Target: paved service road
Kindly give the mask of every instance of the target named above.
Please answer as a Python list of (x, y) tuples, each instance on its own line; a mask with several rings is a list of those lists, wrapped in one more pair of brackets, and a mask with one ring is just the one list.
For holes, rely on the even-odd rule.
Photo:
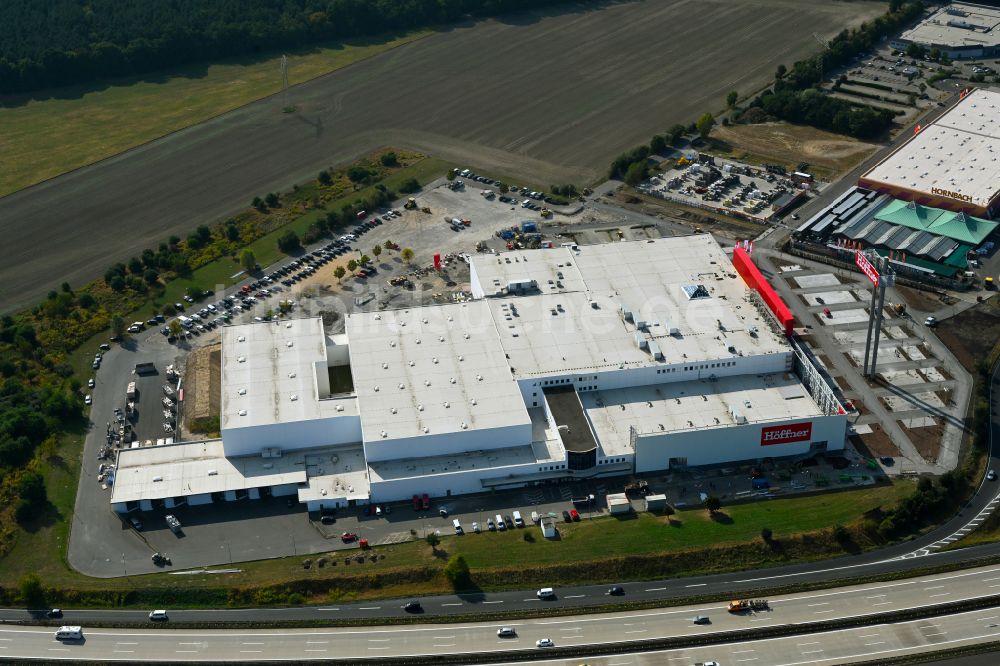
[[(771, 600), (769, 611), (743, 614), (728, 614), (724, 601), (692, 606), (621, 613), (518, 620), (502, 624), (516, 628), (517, 638), (501, 639), (495, 634), (501, 623), (324, 629), (254, 630), (158, 630), (170, 623), (152, 625), (145, 629), (87, 629), (83, 611), (68, 614), (64, 621), (84, 625), (84, 641), (57, 643), (51, 628), (25, 626), (0, 629), (0, 659), (26, 658), (111, 660), (236, 661), (410, 656), (534, 650), (536, 639), (551, 638), (559, 646), (603, 645), (672, 637), (699, 636), (714, 633), (872, 615), (889, 611), (1000, 594), (1000, 567), (994, 566), (954, 573), (784, 596)], [(602, 662), (610, 666), (629, 663), (652, 664), (716, 659), (725, 663), (783, 664), (821, 659), (825, 663), (845, 663), (863, 656), (882, 657), (1000, 639), (1000, 608), (989, 609), (890, 625), (884, 623), (862, 628), (641, 655), (617, 655)], [(336, 607), (311, 609), (315, 617), (336, 617)], [(691, 620), (697, 615), (708, 615), (711, 624), (696, 626)], [(193, 617), (193, 611), (171, 613), (171, 620)], [(538, 605), (549, 603), (532, 599), (531, 603)]]

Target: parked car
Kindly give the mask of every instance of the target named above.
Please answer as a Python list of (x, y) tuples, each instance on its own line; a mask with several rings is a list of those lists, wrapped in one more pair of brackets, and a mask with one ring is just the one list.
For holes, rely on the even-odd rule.
[(986, 476), (987, 480), (991, 481), (995, 481), (997, 478), (997, 474), (994, 470), (990, 470)]
[(570, 515), (573, 521), (576, 522), (580, 521), (580, 516), (576, 509), (572, 509), (571, 511), (570, 509)]

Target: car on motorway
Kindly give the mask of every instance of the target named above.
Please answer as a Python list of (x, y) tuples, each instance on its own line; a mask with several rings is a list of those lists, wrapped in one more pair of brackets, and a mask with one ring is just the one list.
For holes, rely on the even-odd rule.
[(168, 616), (167, 611), (162, 609), (150, 611), (148, 616), (150, 620), (155, 621), (164, 621), (168, 620)]
[(615, 596), (619, 596), (624, 595), (625, 592), (623, 587), (618, 585), (613, 585), (615, 586), (610, 587), (608, 591), (608, 595)]
[(543, 648), (554, 647), (554, 642), (549, 638), (543, 638), (536, 641), (536, 647)]
[(516, 632), (515, 628), (511, 627), (502, 627), (497, 630), (497, 636), (503, 638), (516, 637)]
[(46, 613), (46, 617), (54, 619), (62, 618), (63, 614), (62, 610), (58, 608), (52, 608)]
[(420, 601), (409, 601), (402, 607), (404, 611), (411, 613), (418, 613), (423, 611)]
[(990, 469), (986, 477), (988, 481), (995, 481), (997, 478), (997, 474), (994, 470)]
[(693, 624), (699, 625), (703, 625), (710, 624), (710, 620), (708, 616), (704, 615), (697, 615), (692, 619)]
[(550, 587), (540, 588), (536, 593), (536, 596), (540, 599), (554, 599), (556, 595), (554, 589)]

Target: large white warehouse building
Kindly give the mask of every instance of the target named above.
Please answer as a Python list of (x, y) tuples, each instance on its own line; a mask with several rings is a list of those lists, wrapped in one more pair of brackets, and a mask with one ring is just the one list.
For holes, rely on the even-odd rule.
[(221, 440), (121, 451), (112, 499), (116, 511), (294, 493), (312, 509), (408, 499), (415, 495), (445, 496), (573, 478), (655, 472), (677, 467), (802, 455), (844, 447), (846, 420), (843, 409), (807, 359), (788, 342), (711, 235), (480, 255), (471, 258), (471, 302), (347, 315), (344, 335), (326, 335), (320, 318), (231, 326), (223, 329)]

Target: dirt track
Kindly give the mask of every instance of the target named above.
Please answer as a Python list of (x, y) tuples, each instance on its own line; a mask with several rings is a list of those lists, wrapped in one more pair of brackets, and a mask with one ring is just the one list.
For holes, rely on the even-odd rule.
[(770, 79), (777, 63), (790, 63), (817, 48), (813, 33), (823, 38), (884, 11), (884, 3), (787, 0), (640, 0), (607, 5), (581, 4), (455, 28), (296, 87), (291, 96), (299, 112), (283, 115), (280, 99), (270, 98), (105, 161), (0, 199), (0, 229), (4, 242), (0, 274), (0, 311), (29, 305), (64, 280), (76, 285), (103, 273), (104, 268), (174, 234), (183, 236), (197, 224), (216, 221), (261, 194), (313, 176), (323, 166), (344, 161), (383, 145), (407, 147), (499, 172), (518, 173), (539, 184), (596, 181), (614, 155), (676, 122), (689, 122), (706, 110), (719, 109), (728, 90), (751, 91)]

